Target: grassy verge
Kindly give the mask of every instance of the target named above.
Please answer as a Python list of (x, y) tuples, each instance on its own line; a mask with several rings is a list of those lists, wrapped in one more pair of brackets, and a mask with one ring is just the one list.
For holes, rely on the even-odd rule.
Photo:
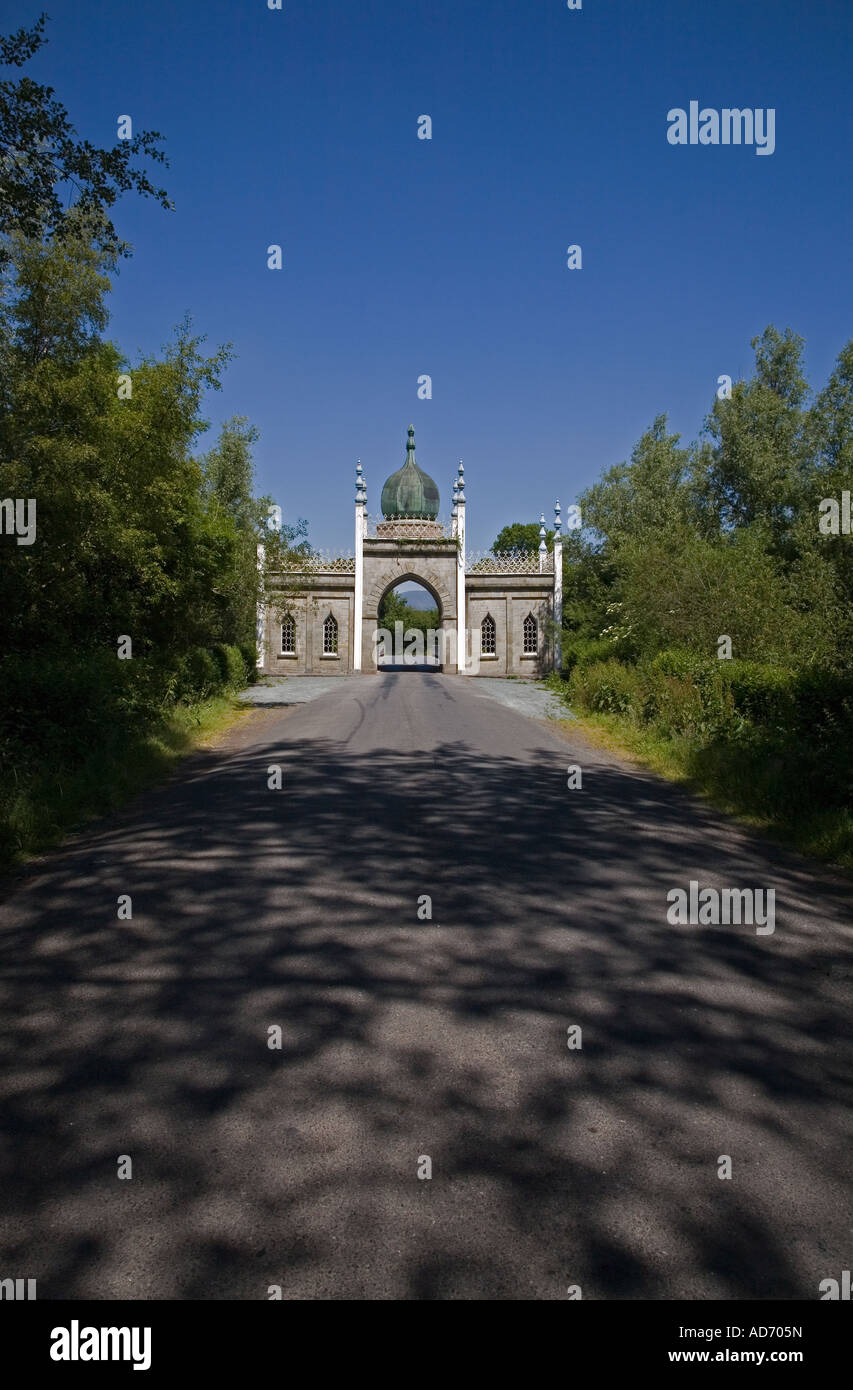
[(249, 716), (253, 709), (240, 705), (232, 695), (222, 694), (173, 708), (144, 730), (116, 735), (106, 729), (84, 759), (68, 770), (59, 757), (45, 759), (22, 781), (16, 782), (14, 772), (4, 783), (0, 797), (0, 873), (7, 873), (33, 856), (55, 847), (65, 836), (95, 818), (119, 810), (132, 796), (164, 779), (179, 760), (199, 747), (212, 746), (233, 726)]
[(797, 780), (785, 758), (763, 756), (760, 750), (739, 744), (722, 742), (704, 745), (693, 738), (664, 735), (652, 726), (641, 726), (617, 714), (583, 711), (565, 725), (566, 733), (576, 730), (596, 746), (638, 762), (671, 781), (682, 784), (720, 810), (800, 852), (853, 872), (853, 815), (844, 807), (817, 808), (798, 796)]

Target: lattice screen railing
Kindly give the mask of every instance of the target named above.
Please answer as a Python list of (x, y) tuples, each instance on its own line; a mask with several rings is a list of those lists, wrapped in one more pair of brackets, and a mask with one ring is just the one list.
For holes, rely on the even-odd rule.
[(377, 529), (380, 524), (385, 531), (385, 539), (389, 534), (388, 528), (394, 527), (394, 533), (401, 537), (410, 539), (433, 538), (436, 526), (440, 526), (443, 537), (449, 538), (451, 534), (449, 519), (443, 517), (431, 518), (426, 516), (406, 518), (399, 522), (388, 522), (380, 515), (367, 515), (367, 538), (372, 539), (382, 538)]
[[(466, 553), (466, 573), (496, 575), (504, 574), (537, 575), (542, 573), (554, 574), (553, 550), (541, 557), (537, 551), (515, 551), (494, 555), (490, 552), (473, 550)], [(280, 571), (290, 575), (328, 573), (355, 573), (355, 558), (352, 554), (342, 555), (338, 553), (320, 551), (309, 557), (299, 556), (285, 557)]]
[(280, 568), (281, 573), (294, 574), (335, 573), (355, 573), (355, 555), (342, 555), (337, 553), (319, 551), (308, 557), (298, 556), (286, 557)]
[(467, 551), (466, 556), (466, 574), (514, 574), (537, 575), (541, 573), (554, 574), (553, 550), (548, 552), (540, 558), (538, 551), (521, 551), (518, 550), (495, 555), (487, 551)]

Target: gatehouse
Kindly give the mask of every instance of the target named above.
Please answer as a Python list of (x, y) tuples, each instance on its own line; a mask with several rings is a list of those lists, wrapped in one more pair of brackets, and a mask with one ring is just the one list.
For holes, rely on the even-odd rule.
[(459, 461), (449, 525), (439, 520), (439, 487), (416, 462), (414, 426), (409, 427), (405, 462), (386, 481), (381, 492), (381, 516), (373, 521), (368, 517), (366, 480), (359, 460), (356, 475), (353, 555), (299, 557), (275, 576), (272, 597), (258, 617), (259, 667), (269, 676), (376, 673), (381, 601), (404, 581), (421, 585), (435, 600), (444, 673), (534, 678), (560, 667), (559, 631), (562, 617), (562, 547), (560, 505), (556, 503), (554, 547), (548, 549), (543, 513), (538, 551), (503, 554), (471, 553), (466, 548), (466, 501), (463, 463)]

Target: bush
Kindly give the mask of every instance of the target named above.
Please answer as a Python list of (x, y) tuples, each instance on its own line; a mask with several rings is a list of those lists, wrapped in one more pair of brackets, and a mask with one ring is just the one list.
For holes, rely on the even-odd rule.
[(688, 650), (670, 648), (657, 653), (646, 668), (650, 686), (654, 693), (654, 709), (649, 718), (661, 718), (663, 732), (701, 736), (708, 738), (729, 737), (738, 733), (743, 722), (736, 710), (726, 669), (733, 663), (703, 656)]
[(239, 650), (243, 658), (245, 665), (245, 679), (248, 684), (254, 684), (258, 681), (257, 650), (255, 642), (238, 644)]
[(238, 647), (222, 643), (216, 645), (213, 649), (213, 656), (218, 666), (221, 688), (234, 690), (243, 688), (246, 682), (246, 669), (245, 660)]
[(643, 713), (647, 722), (654, 723), (661, 733), (671, 736), (700, 736), (708, 731), (709, 721), (700, 687), (691, 679), (656, 673), (648, 684)]
[(687, 680), (702, 680), (709, 674), (712, 667), (709, 658), (699, 655), (693, 651), (681, 648), (667, 648), (657, 653), (648, 664), (650, 670), (666, 676)]
[(135, 722), (155, 718), (167, 693), (167, 674), (143, 656), (124, 661), (107, 649), (88, 653), (58, 652), (42, 654), (13, 653), (0, 662), (0, 737), (24, 747), (43, 749), (59, 742), (64, 757), (97, 741), (106, 727), (122, 729)]
[(564, 676), (569, 674), (578, 666), (589, 665), (595, 662), (603, 662), (614, 659), (614, 644), (605, 639), (597, 638), (584, 638), (564, 633), (562, 641), (562, 666)]
[(746, 719), (755, 724), (767, 727), (791, 727), (795, 708), (796, 673), (788, 669), (764, 663), (734, 660), (725, 662), (725, 677), (730, 688), (735, 709)]
[(797, 729), (801, 735), (822, 741), (842, 742), (849, 749), (853, 749), (853, 678), (850, 674), (818, 668), (804, 668), (798, 672), (793, 682), (792, 695)]
[(611, 658), (607, 661), (597, 661), (576, 666), (570, 678), (570, 696), (582, 707), (597, 712), (637, 715), (643, 700), (640, 677), (636, 668), (629, 667)]
[(179, 701), (207, 698), (218, 690), (222, 683), (221, 669), (211, 652), (204, 648), (196, 647), (189, 649), (179, 661), (174, 688), (174, 698)]

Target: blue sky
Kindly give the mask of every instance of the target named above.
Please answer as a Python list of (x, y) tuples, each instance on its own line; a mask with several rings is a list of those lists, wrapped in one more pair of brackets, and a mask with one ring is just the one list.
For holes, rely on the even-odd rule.
[[(383, 480), (404, 462), (407, 424), (416, 425), (418, 462), (438, 481), (445, 513), (458, 457), (466, 462), (469, 540), (485, 548), (503, 524), (569, 504), (605, 467), (622, 460), (658, 411), (687, 439), (697, 436), (722, 372), (735, 378), (751, 368), (750, 339), (772, 321), (806, 336), (808, 376), (819, 388), (853, 329), (851, 264), (853, 4), (846, 0), (589, 0), (571, 12), (563, 0), (286, 0), (280, 13), (261, 0), (150, 0), (135, 6), (50, 0), (49, 44), (25, 70), (54, 86), (80, 133), (99, 145), (113, 144), (119, 114), (163, 133), (172, 167), (161, 176), (177, 206), (172, 214), (130, 196), (117, 205), (116, 225), (136, 250), (115, 281), (111, 334), (128, 352), (158, 350), (187, 310), (211, 347), (231, 340), (238, 355), (205, 412), (215, 426), (233, 413), (247, 415), (262, 431), (256, 454), (260, 486), (274, 495), (287, 521), (306, 516), (315, 545), (351, 547), (355, 459), (361, 456), (374, 512)], [(776, 150), (763, 158), (750, 147), (672, 147), (666, 140), (666, 113), (695, 99), (707, 107), (776, 108)], [(40, 6), (6, 0), (2, 31), (34, 21)], [(568, 244), (583, 246), (583, 270), (566, 269)], [(282, 245), (284, 269), (267, 270), (266, 247)], [(417, 380), (432, 376), (433, 400), (417, 400)], [(433, 118), (433, 140), (416, 138), (421, 114)]]

